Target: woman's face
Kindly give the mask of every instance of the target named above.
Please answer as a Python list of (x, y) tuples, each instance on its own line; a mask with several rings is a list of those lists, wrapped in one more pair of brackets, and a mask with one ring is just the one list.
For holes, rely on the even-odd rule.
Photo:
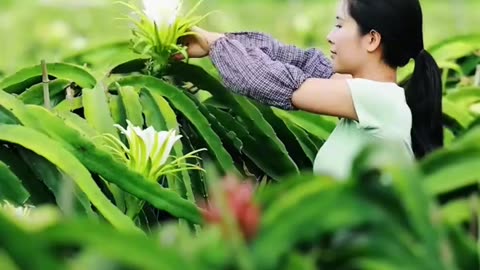
[(349, 14), (348, 9), (347, 0), (341, 0), (337, 10), (335, 28), (328, 34), (327, 39), (331, 47), (331, 54), (334, 71), (338, 73), (350, 74), (354, 74), (361, 66), (367, 60), (368, 52), (365, 47), (365, 37), (362, 37), (357, 24)]

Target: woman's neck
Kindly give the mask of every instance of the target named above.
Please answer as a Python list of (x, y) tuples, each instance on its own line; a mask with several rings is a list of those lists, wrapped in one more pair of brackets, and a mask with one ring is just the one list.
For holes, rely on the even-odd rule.
[(353, 78), (362, 78), (382, 82), (390, 82), (397, 83), (397, 70), (383, 63), (373, 63), (369, 65), (364, 65), (357, 73), (352, 74)]

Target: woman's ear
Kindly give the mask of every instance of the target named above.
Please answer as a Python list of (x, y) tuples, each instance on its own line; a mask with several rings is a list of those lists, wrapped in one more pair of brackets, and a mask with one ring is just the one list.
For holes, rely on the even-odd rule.
[(372, 29), (370, 32), (365, 35), (365, 41), (367, 46), (366, 47), (368, 52), (374, 52), (376, 49), (380, 47), (381, 41), (381, 34), (375, 30)]

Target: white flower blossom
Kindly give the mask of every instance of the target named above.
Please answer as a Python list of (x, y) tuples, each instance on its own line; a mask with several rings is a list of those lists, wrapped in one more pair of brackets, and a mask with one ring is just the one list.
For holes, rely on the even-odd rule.
[(1, 206), (1, 207), (4, 212), (12, 216), (13, 217), (20, 219), (25, 219), (29, 214), (33, 206), (16, 206), (12, 204), (5, 200)]
[(148, 18), (155, 22), (158, 28), (168, 27), (172, 26), (177, 18), (182, 4), (182, 0), (143, 0), (144, 12)]
[(133, 35), (131, 42), (131, 49), (136, 53), (149, 57), (147, 65), (147, 70), (149, 74), (155, 74), (162, 73), (167, 66), (171, 59), (171, 56), (180, 53), (188, 59), (187, 49), (188, 47), (178, 43), (179, 38), (192, 34), (191, 29), (210, 14), (208, 13), (202, 16), (194, 16), (194, 12), (203, 0), (199, 0), (191, 9), (183, 14), (183, 0), (142, 0), (144, 7), (138, 7), (128, 3), (120, 2), (132, 10), (133, 14), (129, 18)]
[(2, 203), (0, 200), (0, 212), (24, 229), (30, 231), (38, 231), (59, 221), (61, 217), (61, 214), (57, 208), (51, 205), (45, 205), (38, 207), (31, 205), (16, 206), (9, 202), (5, 200)]
[(128, 148), (120, 142), (116, 141), (127, 154), (127, 163), (129, 163), (130, 167), (139, 172), (144, 173), (155, 178), (160, 169), (166, 164), (174, 145), (182, 136), (180, 135), (176, 135), (176, 131), (173, 129), (169, 131), (157, 131), (151, 126), (144, 130), (138, 126), (134, 126), (128, 119), (126, 129), (119, 125), (114, 125), (126, 136), (129, 146)]

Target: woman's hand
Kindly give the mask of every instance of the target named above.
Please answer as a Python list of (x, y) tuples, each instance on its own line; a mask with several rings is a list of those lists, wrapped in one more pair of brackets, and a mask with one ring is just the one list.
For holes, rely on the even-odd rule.
[[(193, 27), (190, 31), (196, 33), (191, 35), (180, 38), (178, 42), (188, 47), (187, 49), (187, 53), (190, 58), (202, 58), (209, 55), (210, 50), (210, 46), (218, 39), (224, 36), (224, 35), (220, 33), (210, 32), (198, 27)], [(180, 54), (173, 55), (173, 60), (183, 60), (184, 56)]]

